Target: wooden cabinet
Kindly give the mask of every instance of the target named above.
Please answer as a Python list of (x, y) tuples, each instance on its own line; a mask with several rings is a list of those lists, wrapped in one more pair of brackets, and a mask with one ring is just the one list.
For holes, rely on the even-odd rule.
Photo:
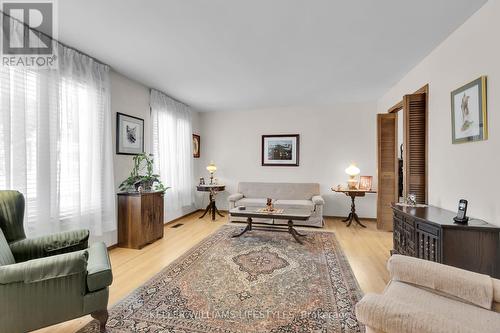
[(163, 219), (164, 205), (164, 192), (160, 191), (156, 192), (130, 193), (118, 193), (118, 246), (128, 248), (139, 249), (152, 242), (163, 237), (164, 217)]
[(450, 211), (431, 206), (425, 207), (406, 207), (392, 204), (394, 225), (393, 240), (393, 253), (416, 257), (489, 275), (496, 278), (500, 277), (500, 227), (489, 224), (481, 220), (471, 219), (468, 224), (464, 225), (454, 223), (453, 218), (456, 214)]

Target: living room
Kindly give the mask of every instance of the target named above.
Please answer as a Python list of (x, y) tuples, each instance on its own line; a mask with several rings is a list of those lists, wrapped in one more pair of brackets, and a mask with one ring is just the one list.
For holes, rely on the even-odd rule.
[(500, 168), (497, 114), (500, 46), (495, 42), (500, 20), (499, 0), (343, 2), (337, 1), (229, 1), (201, 2), (43, 0), (38, 2), (2, 1), (2, 62), (0, 74), (0, 332), (388, 332), (499, 332), (500, 322), (500, 207), (494, 194), (500, 184), (493, 173)]

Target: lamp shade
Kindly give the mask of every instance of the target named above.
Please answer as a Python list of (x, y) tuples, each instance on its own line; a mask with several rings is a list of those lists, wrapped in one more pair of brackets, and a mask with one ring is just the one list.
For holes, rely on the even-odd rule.
[(350, 175), (351, 176), (355, 176), (359, 174), (360, 172), (360, 170), (354, 163), (349, 166), (349, 167), (345, 169), (346, 174)]
[(210, 173), (214, 173), (217, 169), (217, 168), (214, 163), (212, 160), (206, 168), (208, 172), (209, 171)]

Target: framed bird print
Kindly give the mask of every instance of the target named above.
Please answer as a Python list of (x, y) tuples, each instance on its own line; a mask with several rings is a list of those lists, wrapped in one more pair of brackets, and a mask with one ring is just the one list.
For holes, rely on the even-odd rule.
[(116, 136), (116, 153), (126, 155), (135, 155), (144, 153), (144, 120), (140, 118), (120, 113), (117, 113)]
[(486, 140), (488, 136), (487, 117), (487, 103), (486, 76), (483, 76), (453, 91), (451, 95), (452, 140), (453, 144), (477, 141)]

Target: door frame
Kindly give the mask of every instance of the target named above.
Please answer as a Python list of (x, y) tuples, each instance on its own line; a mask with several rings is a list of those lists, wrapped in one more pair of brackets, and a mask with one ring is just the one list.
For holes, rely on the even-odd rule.
[[(429, 90), (429, 84), (427, 84), (425, 85), (416, 91), (411, 94), (418, 94), (425, 93), (427, 97), (426, 107), (428, 111)], [(394, 113), (399, 111), (403, 109), (403, 101), (401, 98), (401, 100), (390, 108), (388, 109), (388, 113)]]

